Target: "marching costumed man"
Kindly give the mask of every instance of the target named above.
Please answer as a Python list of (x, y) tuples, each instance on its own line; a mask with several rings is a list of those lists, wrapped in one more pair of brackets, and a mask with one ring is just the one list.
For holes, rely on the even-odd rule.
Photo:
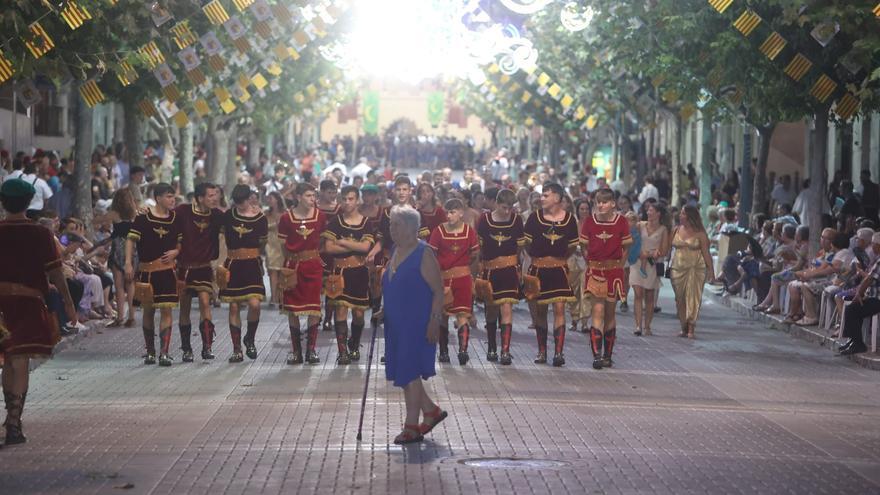
[(219, 209), (219, 190), (215, 185), (206, 182), (195, 185), (193, 203), (179, 205), (175, 210), (182, 235), (180, 253), (177, 259), (177, 275), (180, 300), (179, 328), (180, 332), (183, 362), (193, 362), (193, 354), (191, 343), (192, 325), (190, 315), (193, 295), (197, 296), (200, 316), (199, 329), (202, 343), (201, 356), (204, 360), (214, 359), (212, 348), (215, 333), (211, 310), (211, 298), (214, 288), (214, 274), (212, 263), (219, 255), (219, 232), (222, 224), (223, 214)]
[[(337, 190), (337, 185), (334, 180), (326, 179), (320, 182), (319, 187), (319, 194), (316, 203), (316, 207), (325, 214), (327, 221), (336, 216), (340, 213), (340, 206), (337, 200), (338, 195)], [(331, 331), (333, 327), (334, 304), (331, 297), (324, 295), (324, 314), (322, 327), (323, 331)], [(329, 276), (333, 258), (329, 253), (322, 252), (321, 256), (323, 263), (324, 277)]]
[(537, 305), (533, 317), (538, 343), (538, 353), (534, 362), (540, 365), (547, 362), (548, 317), (549, 306), (553, 304), (554, 322), (553, 332), (555, 349), (553, 366), (564, 366), (564, 346), (566, 326), (565, 319), (565, 303), (576, 300), (567, 280), (567, 259), (578, 247), (578, 227), (574, 216), (563, 208), (564, 189), (557, 183), (548, 183), (543, 186), (541, 201), (541, 208), (530, 215), (524, 227), (531, 264), (524, 279), (524, 290), (527, 298), (536, 301)]
[(227, 250), (227, 257), (222, 267), (218, 267), (217, 276), (221, 301), (229, 303), (229, 324), (234, 353), (229, 359), (229, 363), (238, 363), (243, 361), (240, 307), (242, 303), (247, 304), (248, 310), (246, 331), (243, 341), (246, 355), (251, 359), (256, 359), (257, 355), (255, 337), (260, 318), (261, 302), (265, 296), (262, 259), (260, 253), (267, 240), (268, 232), (268, 222), (260, 206), (258, 194), (245, 185), (239, 184), (234, 187), (232, 193), (233, 206), (224, 214), (222, 224)]
[(623, 281), (624, 273), (623, 268), (629, 246), (632, 242), (629, 225), (624, 216), (616, 213), (614, 194), (610, 189), (601, 189), (595, 193), (593, 213), (585, 218), (581, 227), (580, 237), (587, 265), (583, 287), (585, 295), (590, 297), (592, 325), (590, 329), (590, 337), (594, 370), (612, 366), (612, 354), (616, 338), (616, 325), (615, 312), (617, 300), (624, 300), (625, 295)]
[[(126, 244), (125, 263), (125, 275), (127, 280), (134, 280), (135, 297), (143, 306), (143, 320), (142, 324), (146, 350), (144, 364), (156, 364), (155, 334), (154, 325), (155, 311), (158, 307), (160, 314), (160, 346), (159, 366), (171, 366), (172, 360), (169, 354), (172, 331), (172, 309), (177, 306), (179, 299), (175, 269), (175, 261), (180, 249), (179, 243), (182, 236), (174, 209), (176, 199), (174, 187), (165, 183), (161, 183), (155, 186), (153, 193), (156, 205), (136, 217), (129, 232)], [(133, 252), (136, 248), (139, 261), (136, 276), (132, 264)]]
[(500, 364), (505, 365), (511, 364), (510, 344), (512, 333), (512, 306), (521, 299), (520, 288), (520, 267), (519, 254), (526, 241), (522, 219), (513, 209), (516, 199), (515, 193), (507, 188), (497, 193), (496, 209), (482, 214), (477, 226), (477, 234), (480, 245), (481, 264), (480, 277), (476, 282), (477, 297), (483, 299), (486, 305), (486, 327), (488, 338), (487, 361), (499, 361), (497, 350), (497, 331), (500, 318), (501, 342)]
[(305, 359), (310, 364), (320, 363), (316, 350), (318, 327), (320, 323), (323, 264), (320, 256), (321, 236), (327, 225), (327, 216), (316, 207), (316, 192), (313, 185), (301, 182), (296, 188), (297, 206), (289, 210), (282, 216), (278, 226), (278, 236), (284, 242), (285, 266), (281, 271), (283, 289), (283, 310), (288, 313), (289, 327), (292, 344), (292, 351), (288, 356), (287, 363), (291, 365), (304, 363), (301, 340), (302, 334), (299, 318), (304, 315), (307, 319), (307, 350)]
[[(469, 361), (468, 347), (470, 328), (469, 320), (472, 314), (473, 298), (473, 280), (470, 267), (476, 260), (479, 254), (479, 245), (474, 229), (462, 221), (464, 202), (454, 198), (447, 201), (444, 206), (447, 213), (448, 221), (439, 225), (432, 231), (428, 244), (435, 250), (442, 273), (446, 301), (445, 308), (446, 314), (455, 318), (458, 337), (458, 357), (460, 365), (465, 365)], [(448, 345), (449, 327), (445, 317), (441, 323), (438, 361), (449, 362)]]
[[(379, 188), (374, 184), (368, 184), (361, 187), (362, 204), (359, 208), (361, 214), (367, 217), (370, 228), (374, 235), (374, 243), (378, 236), (379, 228), (384, 211), (383, 207), (380, 203)], [(381, 306), (381, 282), (379, 274), (380, 265), (377, 264), (377, 258), (373, 258), (372, 260), (367, 262), (370, 275), (370, 294), (371, 324), (377, 324), (377, 316)], [(377, 257), (381, 263), (381, 257)]]
[[(342, 205), (340, 214), (331, 218), (323, 235), (325, 252), (333, 256), (330, 274), (325, 281), (325, 293), (334, 300), (335, 308), (335, 332), (338, 349), (338, 364), (347, 364), (360, 358), (359, 350), (361, 337), (364, 327), (364, 314), (370, 303), (369, 290), (370, 275), (364, 258), (374, 243), (373, 225), (358, 209), (360, 196), (359, 191), (355, 186), (344, 186), (341, 192)], [(351, 338), (348, 338), (348, 312), (350, 308), (352, 313)]]
[(44, 299), (50, 290), (50, 282), (62, 296), (66, 317), (72, 321), (78, 316), (62, 270), (62, 262), (56, 241), (48, 229), (32, 222), (26, 217), (26, 211), (36, 191), (32, 184), (20, 179), (6, 179), (0, 188), (0, 202), (8, 214), (0, 224), (0, 267), (0, 352), (5, 358), (2, 370), (2, 385), (6, 411), (4, 444), (8, 446), (27, 442), (22, 427), (22, 416), (29, 385), (29, 362), (31, 357), (49, 357), (60, 339), (58, 322), (48, 310)]

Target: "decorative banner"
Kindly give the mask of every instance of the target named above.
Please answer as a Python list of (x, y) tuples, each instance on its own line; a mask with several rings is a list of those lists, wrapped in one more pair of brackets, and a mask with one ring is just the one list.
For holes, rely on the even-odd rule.
[(837, 85), (830, 77), (825, 74), (822, 74), (812, 87), (809, 93), (818, 100), (823, 103), (827, 100), (836, 89)]
[(743, 12), (737, 20), (733, 24), (735, 28), (747, 37), (761, 24), (762, 20), (755, 12), (749, 9)]
[(226, 64), (224, 59), (219, 55), (215, 55), (208, 56), (208, 64), (211, 68), (213, 70), (218, 73), (224, 70)]
[(195, 100), (193, 105), (196, 112), (199, 117), (203, 117), (210, 113), (210, 108), (208, 103), (204, 98), (200, 98)]
[(75, 30), (84, 24), (85, 21), (92, 18), (88, 10), (83, 7), (78, 6), (75, 0), (68, 0), (65, 6), (62, 10), (60, 14), (71, 30)]
[(38, 21), (29, 26), (30, 36), (24, 40), (26, 46), (35, 59), (39, 59), (54, 48), (54, 43)]
[(238, 10), (241, 12), (254, 3), (254, 0), (233, 0), (233, 2)]
[(222, 110), (223, 110), (225, 114), (228, 114), (236, 110), (237, 107), (231, 99), (227, 99), (227, 100), (220, 102), (220, 106)]
[(182, 109), (173, 116), (173, 121), (177, 126), (178, 128), (182, 128), (186, 126), (190, 123), (189, 119), (186, 113)]
[(138, 51), (139, 55), (143, 58), (150, 70), (154, 69), (157, 66), (165, 62), (165, 58), (154, 41), (152, 41), (139, 48)]
[(202, 7), (202, 8), (206, 16), (212, 24), (219, 25), (224, 23), (230, 19), (229, 15), (226, 10), (220, 2), (220, 0), (214, 0)]
[(18, 94), (19, 101), (26, 109), (40, 102), (42, 98), (38, 90), (31, 79), (23, 81), (16, 84), (16, 87)]
[(784, 69), (784, 73), (798, 83), (803, 77), (812, 67), (812, 62), (799, 52), (789, 63)]
[(217, 37), (216, 33), (214, 31), (210, 31), (201, 36), (200, 43), (204, 49), (207, 55), (216, 55), (220, 53), (222, 49), (222, 45)]
[(257, 90), (261, 90), (268, 85), (268, 82), (264, 76), (259, 72), (251, 77), (251, 82)]
[(223, 24), (228, 34), (232, 40), (236, 40), (242, 37), (246, 33), (246, 29), (244, 25), (238, 17), (234, 16), (235, 17), (230, 18), (227, 22)]
[(158, 112), (155, 106), (150, 100), (144, 99), (139, 102), (138, 106), (144, 116), (148, 118), (153, 117), (158, 115)]
[(154, 70), (154, 74), (160, 85), (163, 88), (175, 82), (176, 81), (176, 77), (173, 72), (167, 64), (161, 64)]
[(363, 97), (363, 131), (369, 135), (377, 135), (379, 131), (379, 124), (378, 120), (379, 116), (379, 94), (375, 91), (365, 91)]
[(118, 69), (116, 71), (117, 79), (119, 80), (123, 87), (125, 87), (131, 84), (136, 81), (139, 77), (138, 73), (130, 63), (126, 61), (120, 61)]
[(778, 33), (774, 31), (767, 38), (760, 46), (759, 49), (770, 61), (774, 60), (785, 47), (787, 45), (787, 41)]
[(197, 86), (201, 86), (207, 83), (207, 79), (203, 72), (200, 68), (196, 68), (185, 73), (187, 77), (193, 85)]
[(170, 29), (170, 31), (174, 37), (174, 40), (180, 50), (188, 47), (197, 41), (197, 37), (189, 27), (188, 20), (185, 20), (178, 23)]
[(254, 16), (258, 21), (265, 22), (270, 20), (273, 16), (272, 10), (269, 6), (266, 0), (254, 0), (251, 10)]
[(194, 47), (190, 46), (178, 52), (178, 57), (183, 64), (186, 71), (190, 71), (196, 68), (200, 65), (200, 60), (196, 51)]
[(445, 100), (443, 92), (436, 91), (429, 93), (427, 100), (428, 120), (432, 127), (436, 127), (443, 121), (444, 105)]
[(174, 18), (171, 13), (158, 2), (153, 2), (149, 8), (151, 17), (156, 27), (160, 27)]
[(8, 80), (13, 76), (15, 72), (11, 62), (5, 57), (4, 53), (0, 49), (0, 83), (6, 82)]
[(79, 89), (80, 93), (88, 107), (93, 107), (105, 100), (105, 96), (100, 89), (94, 79), (92, 79), (83, 84)]
[(848, 120), (857, 113), (861, 103), (855, 96), (848, 92), (836, 103), (834, 111), (844, 121)]
[(162, 89), (163, 94), (169, 101), (174, 102), (178, 101), (182, 96), (179, 90), (175, 84), (170, 84)]
[(723, 14), (731, 4), (732, 4), (733, 0), (709, 0), (709, 4), (719, 13)]

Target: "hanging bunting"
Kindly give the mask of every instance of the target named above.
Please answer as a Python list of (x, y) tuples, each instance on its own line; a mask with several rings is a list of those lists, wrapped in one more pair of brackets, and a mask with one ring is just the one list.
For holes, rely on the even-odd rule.
[(228, 114), (236, 110), (237, 107), (231, 99), (227, 99), (227, 100), (220, 102), (220, 106), (222, 110), (223, 110), (225, 114)]
[(61, 10), (60, 15), (71, 30), (75, 30), (84, 24), (86, 20), (88, 20), (92, 18), (90, 14), (86, 8), (78, 6), (75, 0), (68, 0), (63, 9)]
[(54, 43), (52, 40), (43, 28), (39, 21), (33, 23), (29, 26), (30, 36), (24, 40), (26, 46), (35, 59), (39, 59), (54, 48)]
[(861, 103), (857, 97), (848, 92), (835, 104), (835, 112), (842, 120), (847, 121), (858, 112)]
[(231, 39), (235, 40), (240, 38), (246, 34), (246, 29), (244, 25), (238, 17), (234, 16), (227, 21), (223, 25), (227, 33)]
[(209, 31), (200, 37), (200, 43), (205, 51), (206, 55), (216, 55), (220, 53), (222, 49), (222, 45), (217, 37), (216, 33), (213, 31)]
[(159, 83), (162, 88), (174, 83), (176, 81), (176, 77), (168, 64), (161, 64), (154, 69), (154, 74)]
[(200, 68), (196, 68), (186, 72), (187, 77), (193, 85), (198, 86), (203, 85), (207, 83), (207, 79), (203, 72)]
[(183, 64), (185, 70), (190, 71), (198, 67), (201, 63), (197, 53), (194, 47), (190, 46), (177, 53), (178, 57)]
[(813, 85), (810, 90), (810, 94), (819, 101), (823, 103), (830, 97), (837, 87), (837, 84), (830, 77), (825, 74), (822, 74)]
[(552, 97), (555, 99), (559, 99), (559, 97), (561, 93), (561, 87), (556, 83), (554, 83), (548, 88), (547, 93)]
[(197, 38), (189, 26), (189, 20), (184, 20), (175, 25), (170, 30), (179, 49), (183, 49), (188, 47), (196, 42)]
[(2, 51), (0, 49), (0, 83), (3, 83), (10, 79), (14, 74), (15, 72), (12, 64)]
[(34, 80), (28, 79), (28, 80), (17, 82), (15, 86), (18, 93), (19, 102), (24, 108), (29, 108), (38, 103), (42, 100), (40, 93), (33, 81)]
[(241, 12), (254, 3), (254, 0), (233, 0), (233, 2), (238, 10)]
[(164, 56), (154, 41), (149, 42), (138, 49), (138, 53), (147, 65), (147, 66), (151, 71), (157, 66), (165, 62), (165, 58)]
[(214, 71), (218, 73), (224, 70), (226, 66), (225, 61), (222, 56), (216, 54), (208, 56), (207, 62), (209, 66)]
[(162, 92), (166, 99), (171, 102), (175, 102), (179, 100), (182, 96), (179, 90), (176, 85), (172, 83), (162, 88)]
[(93, 107), (98, 104), (104, 101), (106, 97), (100, 89), (94, 79), (91, 79), (81, 86), (80, 85), (79, 91), (85, 102), (89, 107)]
[(210, 113), (210, 108), (208, 102), (203, 98), (199, 98), (194, 101), (193, 105), (194, 109), (199, 117), (203, 117)]
[(749, 9), (743, 12), (737, 20), (733, 24), (735, 28), (747, 37), (755, 30), (762, 21), (762, 19), (753, 11)]
[(780, 34), (774, 31), (767, 38), (760, 46), (759, 49), (770, 61), (774, 60), (785, 47), (787, 42)]
[(799, 82), (803, 77), (812, 67), (812, 62), (799, 52), (789, 63), (784, 69), (784, 73), (794, 80), (795, 82)]
[(256, 0), (252, 2), (251, 12), (257, 20), (263, 22), (267, 22), (273, 18), (273, 11), (265, 0)]
[(219, 25), (224, 23), (230, 19), (229, 15), (226, 10), (220, 2), (220, 0), (213, 0), (201, 8), (206, 16), (212, 24)]
[(233, 41), (233, 46), (244, 56), (250, 49), (250, 44), (247, 38), (242, 37)]
[(190, 121), (187, 115), (183, 110), (179, 110), (173, 117), (172, 119), (175, 124), (178, 128), (182, 128), (187, 126), (190, 122)]
[(116, 72), (117, 79), (119, 80), (123, 87), (125, 87), (131, 84), (136, 81), (139, 77), (138, 73), (130, 63), (126, 61), (120, 61), (118, 68)]
[(155, 106), (152, 101), (146, 99), (139, 101), (138, 106), (142, 114), (147, 118), (157, 116), (158, 112)]
[(216, 97), (221, 103), (230, 99), (231, 97), (229, 91), (222, 87), (218, 87), (214, 89), (214, 93)]
[(264, 76), (259, 72), (258, 72), (251, 77), (251, 83), (257, 90), (261, 90), (268, 85), (268, 82)]
[(560, 99), (560, 103), (563, 109), (567, 109), (566, 110), (572, 106), (574, 102), (574, 98), (567, 94)]

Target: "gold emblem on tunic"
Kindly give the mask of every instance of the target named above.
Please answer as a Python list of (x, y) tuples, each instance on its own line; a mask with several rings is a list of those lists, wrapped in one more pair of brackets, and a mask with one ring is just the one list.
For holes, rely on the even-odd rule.
[(559, 234), (558, 235), (555, 231), (551, 230), (551, 231), (543, 234), (543, 236), (551, 242), (551, 245), (554, 245), (556, 241), (562, 238), (563, 236)]
[(200, 222), (196, 221), (194, 221), (194, 225), (198, 228), (200, 233), (204, 232), (209, 226), (209, 222), (205, 221)]
[(511, 239), (511, 237), (509, 236), (504, 235), (501, 233), (497, 233), (499, 234), (492, 235), (491, 238), (497, 241), (499, 248), (502, 244), (502, 243), (507, 241)]
[(241, 238), (246, 234), (252, 232), (253, 229), (251, 229), (247, 228), (243, 225), (240, 224), (233, 227), (233, 230), (238, 233), (240, 238)]
[(160, 238), (161, 240), (166, 235), (170, 232), (169, 231), (162, 227), (158, 227), (160, 228), (153, 228), (153, 230)]
[(601, 234), (597, 234), (596, 237), (602, 240), (605, 242), (612, 237), (613, 237), (612, 234), (607, 233), (604, 229)]
[(298, 228), (296, 232), (305, 239), (307, 239), (314, 231), (314, 229), (312, 229), (306, 228), (305, 224), (301, 224)]

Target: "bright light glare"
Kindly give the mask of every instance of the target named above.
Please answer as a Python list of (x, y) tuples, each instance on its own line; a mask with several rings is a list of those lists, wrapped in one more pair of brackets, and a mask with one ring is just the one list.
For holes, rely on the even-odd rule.
[(460, 22), (461, 2), (456, 0), (357, 0), (355, 8), (354, 25), (347, 44), (343, 49), (344, 66), (351, 68), (357, 76), (368, 76), (395, 79), (413, 83), (440, 75), (457, 76), (468, 73), (472, 63), (461, 37), (463, 27)]

